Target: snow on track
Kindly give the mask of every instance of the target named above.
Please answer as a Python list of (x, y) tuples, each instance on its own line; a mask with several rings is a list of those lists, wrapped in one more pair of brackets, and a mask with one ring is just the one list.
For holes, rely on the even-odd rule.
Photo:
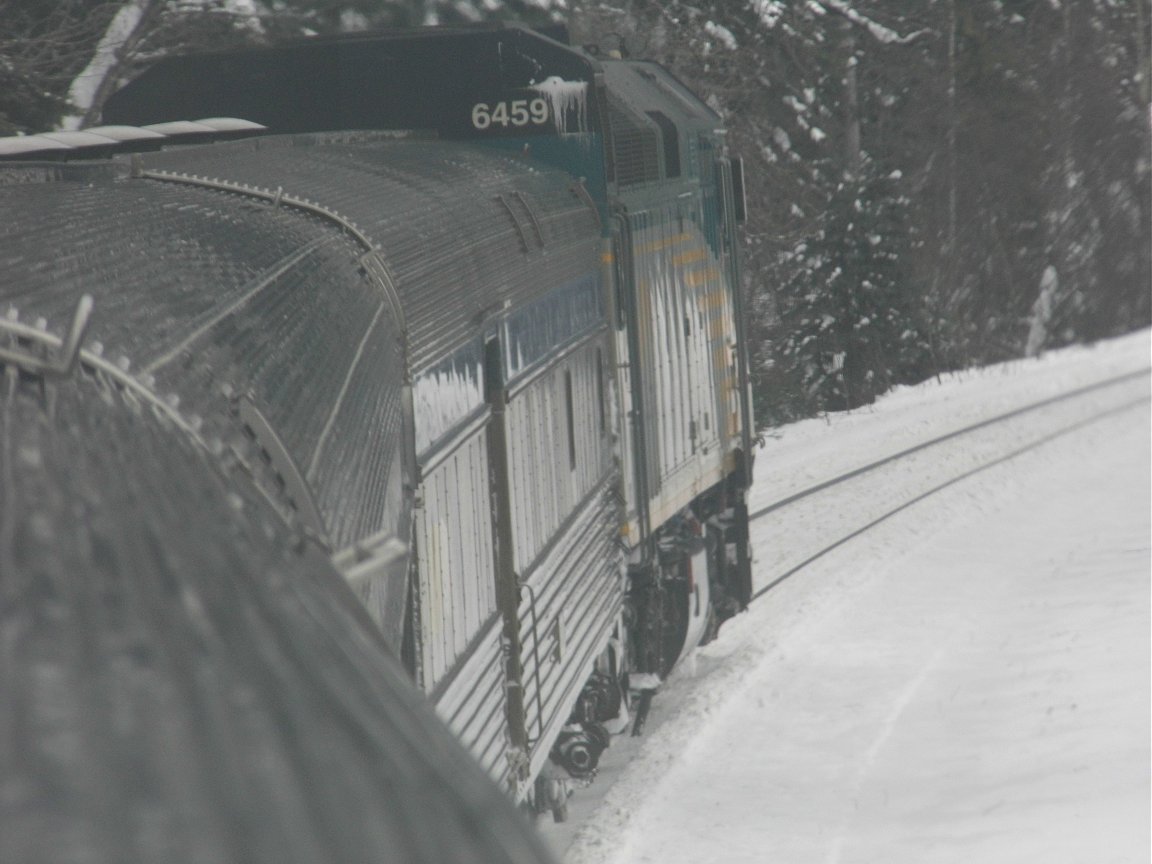
[(755, 480), (748, 507), (754, 512), (767, 504), (867, 463), (932, 438), (1002, 413), (1122, 374), (1148, 368), (1150, 336), (1147, 330), (1093, 345), (1071, 347), (1036, 359), (1024, 359), (949, 374), (913, 387), (897, 387), (873, 405), (851, 412), (835, 413), (769, 431), (764, 447), (756, 453)]
[[(1149, 860), (1150, 562), (1150, 419), (1147, 405), (1093, 425), (946, 490), (815, 563), (728, 624), (717, 642), (697, 652), (695, 665), (668, 681), (655, 703), (666, 712), (568, 850), (567, 862), (698, 862), (1145, 861)], [(805, 448), (830, 462), (886, 455), (908, 427), (939, 432), (979, 417), (1045, 396), (1044, 386), (1073, 386), (1148, 362), (1147, 332), (1097, 349), (1066, 352), (1045, 362), (969, 376), (958, 384), (901, 393), (871, 412), (786, 429), (781, 439), (810, 474), (830, 469), (803, 459)], [(754, 526), (757, 555), (766, 535)]]

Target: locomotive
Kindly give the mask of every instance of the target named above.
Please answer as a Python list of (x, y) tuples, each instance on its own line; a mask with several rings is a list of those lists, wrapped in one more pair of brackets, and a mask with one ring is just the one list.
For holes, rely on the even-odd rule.
[[(387, 700), (398, 699), (406, 723), (423, 709), (399, 682), (398, 664), (480, 766), (514, 801), (561, 817), (570, 781), (590, 779), (611, 733), (641, 726), (649, 697), (680, 659), (750, 601), (746, 491), (751, 480), (751, 408), (736, 232), (743, 210), (741, 162), (728, 154), (720, 117), (670, 73), (654, 63), (607, 57), (525, 28), (505, 27), (314, 38), (259, 50), (167, 58), (109, 98), (100, 128), (0, 141), (0, 356), (7, 398), (1, 430), (0, 588), (20, 629), (0, 675), (2, 691), (25, 694), (42, 763), (55, 766), (70, 721), (36, 675), (81, 688), (67, 705), (95, 712), (84, 741), (110, 734), (116, 756), (85, 754), (85, 778), (58, 784), (83, 801), (95, 782), (159, 760), (129, 797), (153, 832), (240, 817), (205, 816), (214, 780), (203, 759), (265, 798), (238, 808), (266, 826), (326, 794), (331, 798), (286, 847), (339, 834), (335, 801), (386, 807), (373, 768), (419, 780), (419, 767), (388, 765)], [(408, 725), (402, 746), (437, 767), (455, 758), (436, 730), (422, 743)], [(321, 763), (328, 758), (355, 782), (342, 793)], [(37, 787), (10, 753), (3, 773)], [(29, 813), (51, 796), (47, 786), (27, 795)], [(129, 730), (148, 738), (147, 756), (127, 744)], [(197, 797), (175, 783), (195, 776)]]

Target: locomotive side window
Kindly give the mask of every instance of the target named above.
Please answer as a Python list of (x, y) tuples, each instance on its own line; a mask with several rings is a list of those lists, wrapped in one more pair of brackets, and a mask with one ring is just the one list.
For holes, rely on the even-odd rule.
[(654, 121), (660, 130), (664, 157), (665, 173), (666, 178), (678, 178), (681, 174), (681, 167), (679, 135), (676, 125), (669, 117), (659, 110), (650, 110), (645, 113)]
[(734, 157), (729, 160), (733, 200), (736, 223), (745, 224), (747, 217), (747, 204), (744, 173), (744, 163), (742, 157)]

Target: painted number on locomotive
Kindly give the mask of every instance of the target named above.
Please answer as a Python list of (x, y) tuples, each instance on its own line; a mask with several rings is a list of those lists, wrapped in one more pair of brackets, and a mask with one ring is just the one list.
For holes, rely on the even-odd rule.
[(480, 102), (474, 105), (471, 116), (473, 126), (478, 130), (485, 130), (494, 124), (505, 128), (509, 126), (522, 127), (529, 125), (542, 125), (548, 122), (549, 110), (547, 101), (542, 98), (528, 100), (500, 101), (492, 104)]

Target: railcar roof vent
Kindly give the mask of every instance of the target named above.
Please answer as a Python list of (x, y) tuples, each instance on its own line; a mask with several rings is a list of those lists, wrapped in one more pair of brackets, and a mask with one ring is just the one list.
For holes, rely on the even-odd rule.
[(34, 153), (43, 153), (47, 151), (74, 151), (74, 147), (66, 143), (60, 142), (43, 135), (35, 135), (31, 136), (19, 136), (0, 138), (0, 158), (5, 157), (21, 156)]
[(51, 132), (32, 135), (0, 138), (0, 160), (26, 159), (101, 158), (118, 153), (198, 140), (230, 138), (264, 132), (265, 126), (242, 119), (217, 117), (193, 121), (181, 121), (155, 124), (147, 126), (107, 125), (76, 131)]
[(160, 132), (140, 127), (121, 125), (105, 125), (107, 126), (91, 127), (77, 134), (89, 133), (99, 135), (119, 142), (138, 141), (161, 139), (165, 136)]
[(263, 131), (266, 127), (260, 124), (237, 118), (219, 117), (191, 121), (183, 120), (151, 124), (140, 128), (171, 137), (187, 135), (213, 135), (223, 133), (245, 133)]

